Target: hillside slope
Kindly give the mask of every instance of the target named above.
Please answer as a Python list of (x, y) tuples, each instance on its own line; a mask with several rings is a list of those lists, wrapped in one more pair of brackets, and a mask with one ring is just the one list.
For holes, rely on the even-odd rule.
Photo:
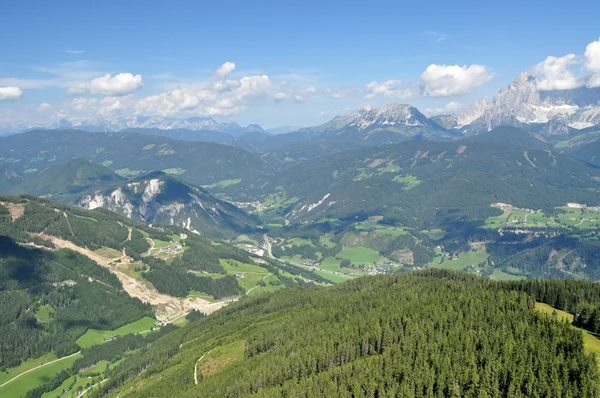
[(39, 196), (45, 196), (56, 200), (68, 202), (82, 192), (94, 188), (99, 188), (124, 181), (124, 179), (111, 170), (99, 164), (93, 163), (85, 159), (80, 158), (76, 158), (66, 163), (48, 166), (35, 173), (32, 177), (25, 179), (22, 183), (10, 190), (10, 194), (27, 194)]
[(524, 295), (505, 291), (480, 278), (440, 270), (392, 276), (363, 278), (328, 288), (289, 291), (242, 301), (165, 337), (152, 346), (127, 359), (92, 396), (130, 397), (189, 396), (234, 397), (256, 396), (269, 397), (294, 396), (316, 397), (353, 396), (427, 396), (496, 397), (518, 392), (524, 396), (553, 396), (559, 394), (578, 396), (598, 396), (595, 360), (584, 355), (581, 332), (533, 310), (533, 301)]
[(516, 146), (491, 143), (431, 142), (410, 141), (405, 143), (351, 151), (328, 157), (312, 163), (307, 162), (283, 171), (267, 186), (274, 194), (283, 192), (286, 199), (297, 198), (296, 203), (284, 209), (284, 214), (291, 220), (315, 220), (325, 217), (344, 218), (360, 214), (367, 215), (386, 214), (401, 221), (405, 225), (425, 226), (449, 216), (455, 219), (481, 219), (496, 213), (489, 205), (498, 202), (511, 203), (520, 207), (539, 209), (565, 205), (569, 201), (593, 204), (599, 203), (597, 197), (591, 190), (600, 189), (600, 169), (591, 165), (551, 151), (533, 150)]
[[(56, 130), (54, 131), (34, 131), (0, 138), (0, 167), (9, 165), (17, 171), (38, 171), (49, 165), (66, 162), (76, 157), (82, 158), (104, 165), (124, 177), (130, 178), (154, 171), (161, 171), (174, 174), (192, 183), (203, 185), (214, 184), (213, 190), (226, 192), (241, 197), (263, 185), (274, 170), (269, 164), (258, 157), (235, 147), (213, 143), (180, 141), (158, 136), (124, 133), (88, 133), (72, 130)], [(227, 180), (228, 184), (220, 183)]]
[(75, 201), (75, 205), (88, 209), (102, 207), (123, 215), (129, 218), (153, 225), (177, 225), (182, 228), (220, 238), (233, 236), (252, 231), (257, 221), (230, 203), (216, 199), (204, 189), (182, 181), (161, 172), (157, 172), (137, 178), (132, 181), (119, 184), (103, 190), (95, 190), (80, 197)]

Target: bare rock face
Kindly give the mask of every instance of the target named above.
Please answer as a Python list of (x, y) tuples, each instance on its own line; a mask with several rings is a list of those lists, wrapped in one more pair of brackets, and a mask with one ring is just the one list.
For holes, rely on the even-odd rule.
[(540, 132), (545, 135), (557, 135), (568, 134), (569, 128), (576, 129), (581, 129), (600, 124), (600, 88), (588, 88), (584, 87), (568, 90), (558, 90), (544, 91), (539, 88), (535, 76), (528, 72), (524, 72), (520, 75), (509, 85), (501, 89), (491, 101), (484, 98), (478, 101), (463, 112), (454, 116), (454, 128), (459, 129), (466, 135), (472, 135), (491, 130), (497, 127), (504, 125), (519, 127), (536, 124), (544, 125)]
[(135, 181), (126, 182), (104, 191), (100, 190), (85, 194), (76, 201), (77, 206), (87, 209), (104, 208), (121, 214), (129, 218), (155, 225), (177, 225), (192, 232), (207, 233), (216, 236), (227, 236), (229, 232), (252, 229), (254, 220), (241, 210), (229, 203), (215, 198), (202, 188), (181, 181), (161, 173), (153, 173), (153, 175), (141, 178)]

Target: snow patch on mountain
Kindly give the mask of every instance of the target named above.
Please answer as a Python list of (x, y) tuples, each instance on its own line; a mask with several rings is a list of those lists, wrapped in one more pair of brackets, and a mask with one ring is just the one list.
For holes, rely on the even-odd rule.
[(558, 90), (544, 91), (540, 90), (535, 76), (528, 72), (524, 72), (507, 86), (501, 89), (491, 101), (483, 98), (461, 113), (454, 117), (455, 129), (460, 129), (467, 135), (475, 134), (493, 129), (502, 125), (509, 125), (519, 127), (529, 124), (549, 124), (543, 128), (542, 133), (551, 134), (568, 134), (568, 127), (577, 128), (589, 127), (600, 123), (600, 89), (579, 88), (570, 90)]

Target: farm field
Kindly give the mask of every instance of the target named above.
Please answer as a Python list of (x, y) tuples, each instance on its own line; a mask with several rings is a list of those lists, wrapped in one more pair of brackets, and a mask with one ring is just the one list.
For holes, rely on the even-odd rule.
[(507, 210), (501, 215), (487, 218), (482, 228), (496, 229), (503, 226), (516, 227), (536, 227), (540, 228), (545, 227), (570, 227), (580, 229), (589, 229), (600, 228), (600, 212), (586, 208), (581, 209), (577, 208), (560, 207), (556, 209), (559, 213), (554, 216), (549, 216), (540, 211), (530, 212), (520, 209)]
[(84, 335), (79, 338), (76, 342), (80, 347), (85, 348), (95, 345), (104, 343), (106, 339), (112, 336), (120, 336), (132, 333), (138, 333), (147, 331), (155, 327), (155, 319), (149, 317), (145, 317), (137, 321), (124, 326), (115, 330), (105, 330), (89, 329)]
[[(221, 259), (220, 263), (227, 272), (229, 274), (234, 274), (241, 273), (244, 277), (238, 278), (238, 283), (245, 289), (246, 293), (250, 292), (251, 295), (257, 294), (265, 292), (278, 290), (280, 286), (273, 286), (268, 284), (270, 278), (276, 279), (274, 275), (267, 276), (271, 273), (264, 268), (257, 265), (242, 263), (235, 260), (225, 259)], [(261, 286), (257, 287), (259, 282), (264, 278), (266, 286)]]
[(322, 235), (319, 241), (321, 245), (327, 248), (332, 248), (336, 246), (336, 244), (330, 240), (334, 237), (331, 235)]
[(384, 259), (374, 250), (362, 247), (344, 247), (338, 254), (337, 256), (343, 258), (348, 259), (355, 265), (362, 265), (360, 264), (370, 265), (374, 263), (372, 262), (378, 263)]
[[(23, 397), (28, 391), (37, 386), (48, 382), (58, 373), (62, 370), (70, 368), (76, 360), (82, 356), (81, 354), (77, 354), (59, 361), (37, 369), (18, 378), (6, 385), (0, 388), (0, 396), (5, 397)], [(27, 369), (17, 372), (9, 372), (13, 375), (7, 379), (9, 379), (21, 373)], [(36, 367), (32, 366), (29, 369)]]
[(432, 266), (438, 268), (454, 270), (462, 270), (466, 267), (472, 265), (476, 267), (483, 261), (487, 260), (488, 255), (485, 251), (485, 249), (482, 250), (462, 252), (454, 261), (446, 257), (436, 258), (429, 264)]
[(22, 373), (28, 370), (44, 364), (57, 359), (55, 354), (52, 352), (43, 355), (37, 358), (27, 359), (29, 360), (24, 361), (18, 366), (11, 368), (4, 372), (0, 372), (0, 385), (11, 379), (17, 375)]
[[(58, 398), (62, 396), (66, 396), (68, 397), (76, 393), (74, 392), (83, 391), (86, 387), (86, 385), (93, 385), (95, 378), (91, 377), (83, 377), (79, 375), (73, 375), (64, 381), (59, 387), (52, 391), (43, 394), (41, 398)], [(78, 394), (74, 395), (77, 396)]]
[(345, 278), (320, 271), (316, 270), (318, 271), (313, 271), (317, 274), (322, 277), (331, 281), (331, 283), (335, 284), (342, 283), (350, 279), (346, 278)]
[(523, 276), (513, 275), (497, 269), (488, 277), (493, 280), (503, 281), (518, 280), (522, 280), (527, 278)]

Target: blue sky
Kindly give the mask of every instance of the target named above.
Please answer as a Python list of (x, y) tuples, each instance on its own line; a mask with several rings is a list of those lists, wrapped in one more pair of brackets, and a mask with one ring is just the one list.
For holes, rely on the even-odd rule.
[[(580, 74), (587, 45), (599, 39), (600, 2), (580, 1), (574, 6), (561, 1), (446, 2), (340, 2), (336, 1), (270, 2), (185, 2), (119, 1), (89, 2), (74, 1), (4, 2), (0, 30), (0, 94), (0, 121), (100, 115), (109, 118), (135, 115), (184, 117), (196, 115), (273, 126), (284, 124), (305, 125), (320, 123), (366, 102), (376, 106), (389, 101), (409, 103), (429, 112), (457, 111), (483, 96), (492, 96), (521, 72), (532, 68), (550, 56), (576, 55), (567, 68)], [(226, 61), (228, 66), (216, 72)]]

